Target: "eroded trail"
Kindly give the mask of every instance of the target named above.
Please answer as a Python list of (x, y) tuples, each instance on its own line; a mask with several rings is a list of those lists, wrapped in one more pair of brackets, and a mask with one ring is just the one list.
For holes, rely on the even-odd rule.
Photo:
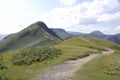
[(81, 66), (88, 62), (89, 61), (95, 58), (100, 55), (105, 55), (115, 52), (111, 50), (107, 50), (109, 51), (103, 51), (102, 54), (92, 54), (89, 56), (84, 58), (80, 58), (76, 60), (68, 61), (59, 65), (57, 65), (46, 70), (43, 75), (42, 75), (36, 80), (70, 80), (70, 78), (77, 70), (81, 68)]

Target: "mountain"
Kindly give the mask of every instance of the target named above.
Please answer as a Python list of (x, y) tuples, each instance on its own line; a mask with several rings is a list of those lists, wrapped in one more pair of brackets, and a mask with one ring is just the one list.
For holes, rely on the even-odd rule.
[(115, 34), (117, 35), (112, 35), (106, 38), (106, 40), (108, 40), (118, 44), (120, 44), (120, 34)]
[(57, 29), (52, 28), (50, 29), (55, 32), (60, 38), (64, 40), (72, 37), (74, 35), (67, 33), (64, 29), (56, 28)]
[(103, 33), (100, 31), (94, 31), (88, 34), (88, 35), (92, 36), (103, 39), (110, 41), (111, 40), (107, 39), (113, 35), (107, 35)]
[(59, 38), (59, 36), (50, 29), (49, 29), (45, 23), (40, 21), (37, 22), (32, 24), (26, 28), (17, 33), (8, 35), (8, 36), (3, 39), (0, 43), (0, 52), (10, 50), (20, 49), (32, 47), (39, 46), (47, 46), (55, 44), (59, 42), (60, 40), (61, 42), (61, 38)]
[(83, 36), (88, 35), (92, 36), (106, 40), (119, 44), (120, 44), (120, 34), (111, 35), (107, 35), (103, 33), (100, 31), (94, 31), (90, 33), (84, 33), (76, 32), (68, 31), (69, 34), (73, 34), (75, 36)]
[(91, 32), (89, 35), (99, 38), (101, 38), (115, 43), (120, 44), (120, 34), (112, 35), (106, 35), (103, 33), (99, 31), (93, 31), (95, 32)]
[(104, 33), (103, 33), (99, 31), (94, 31), (92, 32), (88, 35), (94, 36), (98, 38), (103, 38), (105, 36)]
[(0, 41), (5, 37), (8, 35), (6, 34), (0, 34)]

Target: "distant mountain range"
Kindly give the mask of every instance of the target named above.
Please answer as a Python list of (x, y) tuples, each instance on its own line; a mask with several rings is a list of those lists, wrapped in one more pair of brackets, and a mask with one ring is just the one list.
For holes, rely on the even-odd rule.
[(70, 31), (67, 31), (67, 33), (77, 36), (84, 36), (88, 33), (83, 33)]
[(115, 34), (117, 35), (113, 35), (107, 38), (106, 40), (108, 40), (118, 44), (120, 44), (120, 34)]
[[(0, 52), (11, 50), (22, 49), (31, 47), (42, 46), (48, 46), (53, 45), (60, 42), (60, 41), (76, 36), (83, 36), (88, 35), (93, 36), (99, 38), (105, 39), (106, 40), (111, 41), (115, 43), (120, 44), (120, 34), (112, 35), (106, 35), (103, 33), (99, 31), (95, 31), (91, 33), (88, 34), (84, 33), (74, 32), (70, 31), (66, 31), (63, 29), (58, 28), (56, 29), (52, 28), (48, 28), (46, 24), (43, 22), (39, 21), (37, 22), (32, 24), (26, 28), (17, 33), (8, 35), (6, 38), (5, 35), (3, 35), (3, 37), (5, 37), (1, 42), (0, 40)], [(0, 39), (2, 39), (2, 34), (1, 36), (0, 34)]]
[(103, 33), (99, 31), (95, 31), (89, 34), (89, 35), (99, 38), (101, 38), (115, 43), (120, 44), (120, 34), (112, 35), (106, 35)]
[(106, 40), (119, 44), (120, 44), (120, 34), (112, 35), (107, 35), (99, 31), (94, 31), (88, 34), (86, 33), (82, 33), (76, 32), (78, 33), (74, 32), (67, 32), (73, 34), (73, 35), (77, 35), (76, 34), (81, 36), (88, 35), (92, 36)]
[(57, 28), (56, 29), (52, 28), (50, 29), (55, 32), (60, 38), (64, 40), (72, 37), (73, 35), (74, 37), (74, 35), (67, 32), (63, 29)]
[(119, 44), (120, 44), (120, 34), (111, 35), (107, 35), (99, 31), (94, 31), (90, 33), (83, 33), (70, 31), (66, 31), (63, 29), (52, 29), (60, 38), (65, 39), (75, 36), (83, 36), (88, 35), (92, 36), (106, 40)]

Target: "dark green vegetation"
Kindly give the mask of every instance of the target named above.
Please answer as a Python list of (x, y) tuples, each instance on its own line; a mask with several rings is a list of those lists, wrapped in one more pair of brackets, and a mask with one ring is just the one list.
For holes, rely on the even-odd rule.
[(45, 23), (38, 21), (40, 22), (37, 22), (33, 24), (32, 24), (26, 28), (19, 32), (14, 34), (9, 35), (0, 42), (0, 52), (6, 51), (9, 50), (23, 49), (25, 48), (39, 46), (47, 46), (55, 44), (59, 42), (60, 40), (60, 38), (55, 34), (57, 33), (55, 33), (47, 27)]
[[(5, 70), (3, 69), (7, 69), (7, 66), (5, 65), (3, 57), (0, 55), (0, 71)], [(4, 74), (0, 73), (0, 80), (8, 80), (8, 77)]]
[(0, 80), (9, 80), (7, 76), (3, 74), (0, 74)]
[(7, 66), (5, 65), (3, 57), (0, 55), (0, 70), (7, 69)]
[(35, 48), (24, 50), (19, 51), (17, 54), (13, 55), (12, 62), (14, 65), (26, 65), (24, 64), (28, 65), (32, 64), (34, 62), (40, 62), (45, 60), (52, 59), (55, 57), (59, 57), (57, 56), (62, 54), (62, 51), (60, 49), (47, 47), (42, 47), (44, 48)]
[[(5, 52), (2, 54), (1, 55), (3, 56), (5, 65), (7, 65), (7, 69), (0, 70), (0, 76), (4, 77), (4, 78), (8, 77), (8, 79), (13, 80), (35, 80), (36, 76), (40, 74), (45, 68), (52, 66), (58, 63), (59, 62), (61, 61), (56, 62), (57, 58), (59, 58), (61, 54), (61, 50), (53, 47), (45, 47), (41, 48), (37, 47), (37, 48), (28, 49), (24, 50), (20, 50), (12, 51)], [(14, 61), (15, 61), (15, 63), (11, 62)]]

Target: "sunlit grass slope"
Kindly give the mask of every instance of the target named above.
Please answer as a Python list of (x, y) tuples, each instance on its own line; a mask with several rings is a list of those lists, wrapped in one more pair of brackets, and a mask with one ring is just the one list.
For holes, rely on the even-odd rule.
[(83, 37), (93, 42), (97, 45), (101, 46), (102, 47), (110, 48), (115, 51), (117, 52), (109, 55), (105, 55), (98, 57), (95, 59), (94, 59), (88, 63), (86, 64), (80, 69), (76, 72), (72, 78), (72, 80), (119, 80), (120, 78), (120, 62), (119, 64), (120, 58), (120, 54), (119, 49), (120, 51), (120, 46), (111, 42), (110, 42), (100, 39), (94, 37), (87, 36)]
[[(36, 77), (41, 74), (44, 70), (45, 69), (49, 67), (54, 65), (59, 64), (68, 60), (75, 59), (80, 57), (84, 57), (89, 55), (89, 53), (99, 53), (100, 50), (103, 50), (104, 47), (100, 47), (104, 45), (104, 43), (103, 44), (96, 44), (93, 39), (93, 42), (93, 43), (90, 42), (85, 40), (80, 37), (75, 37), (64, 41), (60, 43), (55, 46), (53, 46), (62, 50), (63, 54), (58, 57), (40, 62), (33, 63), (32, 65), (25, 65), (21, 66), (13, 65), (11, 61), (13, 55), (17, 53), (20, 50), (6, 52), (0, 55), (2, 55), (4, 59), (4, 62), (8, 68), (9, 69), (7, 69), (0, 71), (0, 73), (3, 73), (7, 75), (10, 80), (35, 80)], [(90, 38), (92, 39), (93, 38), (89, 37)], [(103, 39), (101, 42), (103, 41), (104, 42)], [(87, 38), (86, 36), (85, 38)], [(108, 45), (107, 47), (109, 47)]]
[(120, 50), (120, 45), (118, 45), (112, 42), (98, 38), (90, 36), (85, 36), (84, 38), (88, 39), (88, 40), (93, 42), (97, 45), (104, 47), (106, 47), (117, 50)]
[(83, 69), (78, 70), (75, 74), (73, 78), (72, 76), (72, 80), (120, 80), (120, 52), (118, 53), (111, 54), (109, 55), (105, 55), (95, 59), (86, 64), (81, 68)]

